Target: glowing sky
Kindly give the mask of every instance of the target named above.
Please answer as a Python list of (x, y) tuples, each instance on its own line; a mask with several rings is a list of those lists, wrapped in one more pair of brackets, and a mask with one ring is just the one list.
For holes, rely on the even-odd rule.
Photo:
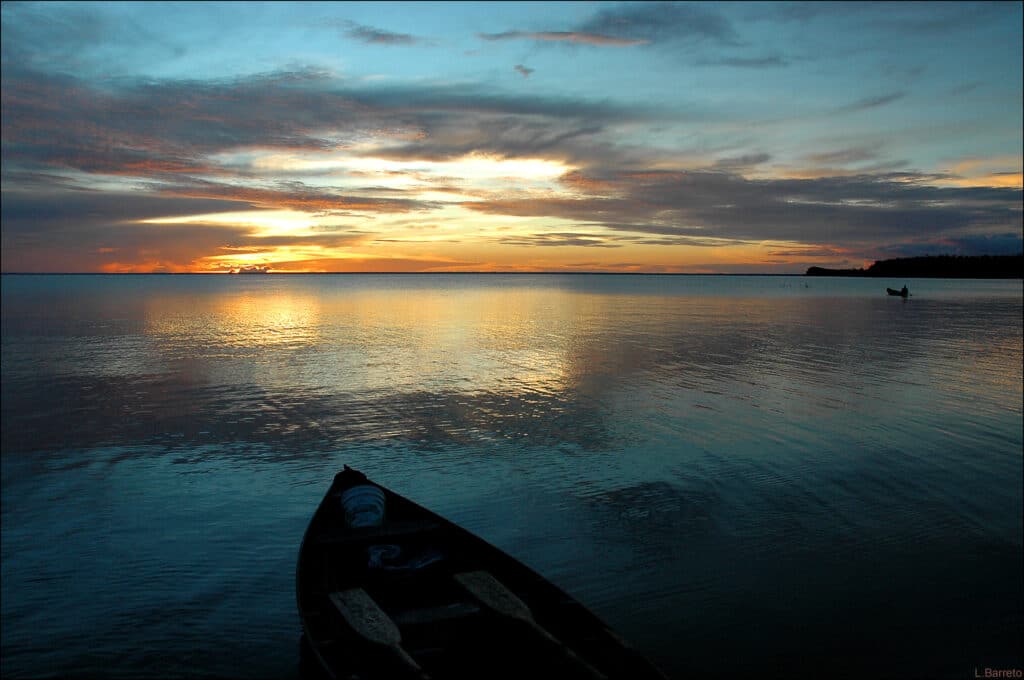
[(259, 264), (275, 271), (571, 271), (802, 272), (809, 266), (855, 266), (901, 255), (1020, 253), (1022, 246), (1022, 3), (78, 3), (2, 4), (2, 271), (222, 271)]

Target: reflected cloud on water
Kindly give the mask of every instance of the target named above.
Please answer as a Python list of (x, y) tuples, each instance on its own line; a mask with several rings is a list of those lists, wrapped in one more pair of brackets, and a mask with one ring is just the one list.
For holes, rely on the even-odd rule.
[[(696, 430), (719, 423), (738, 428), (760, 408), (787, 419), (836, 418), (882, 408), (916, 408), (905, 399), (913, 387), (944, 380), (961, 395), (984, 400), (1021, 384), (1003, 367), (1020, 363), (1019, 328), (974, 323), (948, 337), (936, 316), (949, 312), (922, 301), (900, 307), (883, 298), (774, 298), (678, 295), (594, 294), (572, 288), (367, 289), (325, 285), (318, 289), (280, 284), (267, 290), (206, 290), (148, 295), (137, 323), (122, 320), (120, 332), (105, 336), (51, 338), (44, 346), (18, 334), (18, 324), (5, 323), (4, 412), (3, 448), (10, 451), (80, 446), (164, 443), (175, 448), (191, 443), (255, 441), (302, 455), (373, 441), (403, 440), (415, 447), (480, 446), (510, 439), (546, 448), (588, 451), (629, 444), (620, 430), (621, 413), (650, 406), (639, 418), (674, 422), (679, 436), (691, 422)], [(936, 370), (935, 354), (954, 352), (957, 377)]]

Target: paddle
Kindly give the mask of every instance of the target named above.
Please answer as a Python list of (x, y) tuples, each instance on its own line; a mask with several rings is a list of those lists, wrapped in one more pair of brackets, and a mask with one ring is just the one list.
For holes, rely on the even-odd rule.
[(529, 607), (511, 591), (487, 571), (475, 571), (456, 574), (454, 578), (482, 607), (500, 616), (526, 623), (534, 633), (560, 652), (580, 670), (595, 680), (604, 680), (606, 676), (582, 659), (572, 650), (537, 623)]
[(364, 589), (358, 588), (329, 593), (330, 600), (353, 632), (366, 641), (385, 648), (403, 665), (406, 671), (422, 680), (429, 680), (429, 677), (417, 663), (401, 646), (401, 634), (397, 625), (374, 601)]

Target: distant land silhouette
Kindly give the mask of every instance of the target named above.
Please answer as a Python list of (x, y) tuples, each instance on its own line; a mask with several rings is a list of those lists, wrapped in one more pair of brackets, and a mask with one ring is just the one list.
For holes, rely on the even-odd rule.
[(1024, 254), (1013, 255), (957, 256), (949, 255), (900, 258), (877, 261), (866, 269), (830, 269), (819, 267), (811, 267), (806, 271), (807, 276), (887, 277), (934, 278), (1024, 278)]

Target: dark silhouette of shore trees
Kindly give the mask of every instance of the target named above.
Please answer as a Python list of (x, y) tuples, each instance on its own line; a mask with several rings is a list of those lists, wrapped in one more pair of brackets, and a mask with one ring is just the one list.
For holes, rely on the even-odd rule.
[(806, 271), (807, 276), (889, 277), (930, 278), (1024, 278), (1024, 254), (1016, 255), (999, 255), (965, 256), (948, 255), (899, 258), (877, 261), (866, 269), (830, 269), (819, 267), (811, 267)]

